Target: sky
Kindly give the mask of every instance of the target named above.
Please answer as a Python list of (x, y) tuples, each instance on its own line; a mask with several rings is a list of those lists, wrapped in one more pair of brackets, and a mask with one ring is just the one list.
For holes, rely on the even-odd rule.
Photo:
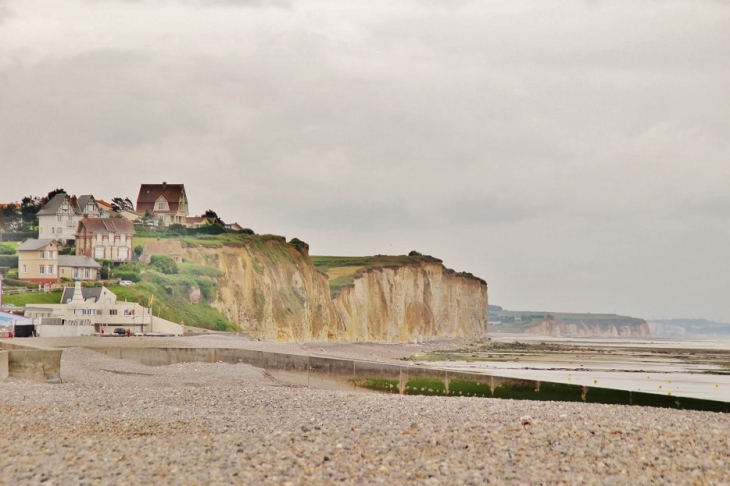
[(314, 255), (405, 254), (413, 249), (442, 259), (447, 267), (475, 274), (489, 282), (490, 303), (512, 310), (615, 313), (648, 319), (682, 317), (730, 321), (730, 0), (492, 0), (421, 0), (344, 2), (323, 0), (0, 0), (0, 203), (61, 188), (107, 200), (119, 196), (136, 200), (140, 183), (184, 183), (193, 215), (212, 208), (227, 222), (306, 241)]

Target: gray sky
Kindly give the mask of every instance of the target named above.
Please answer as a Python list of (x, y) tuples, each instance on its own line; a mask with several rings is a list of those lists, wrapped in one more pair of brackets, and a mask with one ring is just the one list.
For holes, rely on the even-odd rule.
[(730, 2), (723, 0), (502, 1), (436, 0), (403, 1), (231, 0), (0, 0), (0, 180), (0, 203), (62, 187), (73, 193), (136, 198), (140, 182), (185, 183), (194, 214), (212, 208), (224, 218), (262, 232), (307, 240), (313, 254), (402, 254), (414, 249), (440, 257), (452, 269), (469, 271), (489, 281), (491, 303), (517, 310), (612, 312), (641, 317), (703, 317), (730, 322)]

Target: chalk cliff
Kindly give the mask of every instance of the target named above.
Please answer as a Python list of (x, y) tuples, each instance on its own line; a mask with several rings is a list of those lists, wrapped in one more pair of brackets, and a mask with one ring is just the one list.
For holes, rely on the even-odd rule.
[(218, 295), (211, 305), (253, 337), (286, 341), (316, 341), (337, 340), (360, 341), (404, 341), (442, 337), (486, 337), (488, 310), (487, 283), (475, 277), (450, 271), (437, 261), (420, 261), (362, 270), (332, 299), (327, 275), (314, 267), (307, 253), (308, 249), (302, 242), (288, 243), (281, 237), (265, 236), (247, 241), (238, 246), (225, 246), (217, 248), (191, 247), (184, 250), (184, 260), (219, 268), (225, 275), (218, 279)]
[(337, 314), (343, 325), (347, 340), (353, 341), (368, 340), (404, 341), (416, 339), (430, 339), (438, 337), (485, 337), (487, 332), (488, 300), (486, 283), (476, 278), (463, 276), (447, 270), (441, 263), (422, 262), (395, 267), (375, 268), (367, 271), (354, 280), (354, 286), (345, 288), (334, 300)]
[(548, 318), (543, 320), (536, 325), (529, 328), (524, 331), (527, 334), (541, 335), (557, 337), (565, 336), (580, 337), (646, 337), (651, 335), (649, 326), (643, 319), (627, 318), (627, 322), (592, 322), (584, 320), (573, 320), (569, 321), (557, 320), (554, 318)]

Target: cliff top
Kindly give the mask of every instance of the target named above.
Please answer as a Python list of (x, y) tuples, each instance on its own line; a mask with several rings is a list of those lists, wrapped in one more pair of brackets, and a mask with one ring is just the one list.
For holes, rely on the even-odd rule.
[[(365, 272), (377, 268), (393, 268), (422, 263), (431, 263), (442, 264), (442, 260), (431, 256), (418, 254), (416, 251), (410, 254), (393, 256), (386, 255), (364, 256), (360, 257), (354, 256), (349, 257), (331, 256), (311, 256), (311, 261), (318, 270), (328, 275), (329, 279), (331, 297), (334, 298), (341, 293), (342, 289), (354, 284), (354, 280)], [(486, 285), (485, 281), (469, 273), (463, 272), (459, 273), (444, 267), (444, 272), (448, 274), (455, 274), (461, 277), (477, 280)]]

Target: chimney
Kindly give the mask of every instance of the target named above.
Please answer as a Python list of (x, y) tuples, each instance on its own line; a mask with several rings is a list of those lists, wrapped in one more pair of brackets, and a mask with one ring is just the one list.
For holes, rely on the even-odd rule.
[(74, 209), (78, 209), (77, 197), (74, 194), (71, 198), (71, 207)]
[(168, 183), (163, 181), (162, 185), (163, 189), (165, 189), (167, 184)]

